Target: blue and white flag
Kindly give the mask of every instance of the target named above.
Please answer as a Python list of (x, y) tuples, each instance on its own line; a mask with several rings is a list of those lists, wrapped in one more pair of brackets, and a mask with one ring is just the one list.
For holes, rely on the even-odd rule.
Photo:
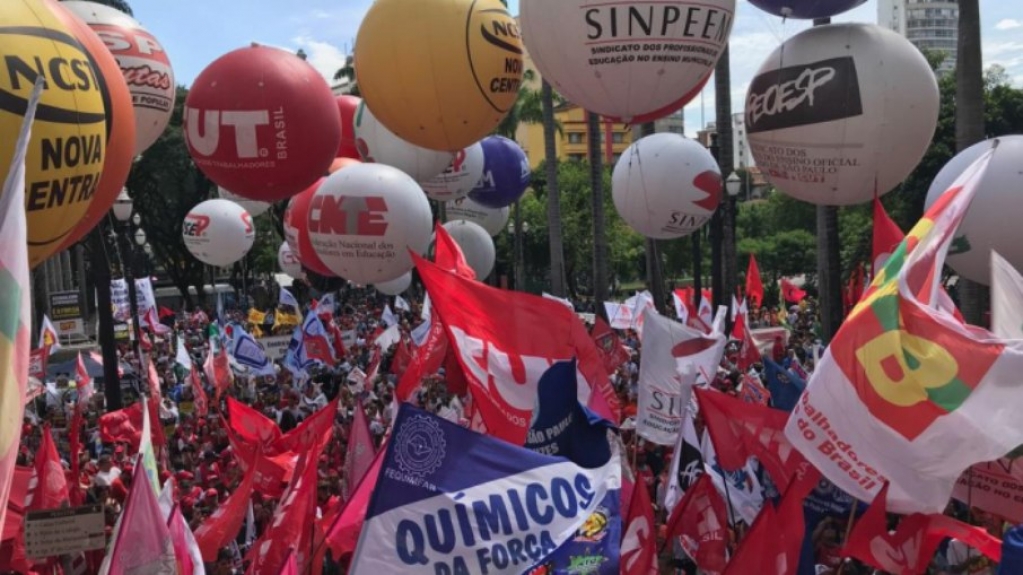
[(542, 455), (489, 436), (478, 434), (404, 403), (400, 408), (350, 570), (355, 573), (519, 575), (545, 565), (556, 550), (574, 537), (609, 496), (620, 497), (621, 461), (616, 447), (605, 464), (595, 469), (585, 469), (564, 458)]
[(398, 319), (393, 311), (390, 306), (385, 304), (385, 307), (381, 315), (381, 319), (386, 326), (390, 327), (398, 324)]
[(411, 312), (412, 311), (411, 307), (407, 301), (399, 295), (395, 297), (395, 301), (394, 308), (400, 311)]
[(423, 321), (417, 326), (410, 331), (410, 336), (415, 346), (420, 347), (424, 344), (431, 328), (431, 320), (428, 318)]
[(332, 318), (336, 311), (336, 302), (334, 293), (332, 292), (322, 296), (317, 303), (315, 311), (317, 315), (329, 314)]
[(291, 306), (297, 311), (301, 310), (300, 306), (297, 300), (291, 292), (285, 288), (281, 287), (279, 294), (279, 306)]
[(267, 356), (264, 349), (253, 337), (236, 325), (233, 330), (234, 334), (233, 345), (230, 349), (231, 354), (239, 365), (247, 367), (253, 374), (258, 376), (275, 375), (274, 366)]

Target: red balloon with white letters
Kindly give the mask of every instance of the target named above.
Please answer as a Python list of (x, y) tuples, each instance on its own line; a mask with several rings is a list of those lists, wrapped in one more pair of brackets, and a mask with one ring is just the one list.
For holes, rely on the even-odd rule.
[(291, 197), (312, 185), (327, 171), (336, 155), (341, 141), (341, 127), (337, 105), (329, 87), (321, 75), (307, 63), (293, 54), (276, 48), (255, 45), (228, 53), (210, 64), (195, 81), (186, 101), (185, 114), (185, 134), (190, 155), (203, 172), (218, 185), (253, 200), (275, 201)]

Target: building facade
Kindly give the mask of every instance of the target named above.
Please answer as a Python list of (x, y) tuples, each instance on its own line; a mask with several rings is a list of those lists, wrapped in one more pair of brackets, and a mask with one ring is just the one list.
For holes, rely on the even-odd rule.
[[(555, 122), (561, 129), (555, 136), (556, 154), (561, 161), (585, 161), (588, 156), (588, 126), (585, 110), (575, 104), (565, 103), (555, 108)], [(604, 165), (613, 165), (633, 141), (632, 129), (624, 123), (604, 120), (601, 123), (601, 133), (600, 138)], [(516, 139), (526, 154), (531, 168), (536, 169), (545, 157), (543, 128), (541, 124), (520, 124)]]
[(938, 70), (939, 74), (954, 70), (957, 57), (958, 24), (959, 10), (957, 0), (878, 0), (878, 24), (902, 35), (923, 51), (940, 53), (945, 57)]

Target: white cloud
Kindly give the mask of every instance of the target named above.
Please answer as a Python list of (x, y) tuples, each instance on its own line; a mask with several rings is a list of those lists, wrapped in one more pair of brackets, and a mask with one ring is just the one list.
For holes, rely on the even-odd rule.
[(335, 73), (346, 64), (346, 55), (341, 49), (329, 43), (317, 40), (307, 36), (299, 36), (292, 39), (293, 44), (298, 48), (303, 49), (307, 55), (307, 62), (327, 79), (328, 83), (332, 83)]
[(1010, 30), (1018, 28), (1023, 27), (1023, 22), (1015, 19), (1007, 18), (1001, 20), (996, 24), (995, 28), (1001, 31)]

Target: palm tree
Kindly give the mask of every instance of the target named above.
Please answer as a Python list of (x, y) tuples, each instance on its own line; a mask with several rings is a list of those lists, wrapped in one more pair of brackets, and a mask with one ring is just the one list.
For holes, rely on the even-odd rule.
[[(727, 178), (733, 171), (734, 161), (733, 147), (730, 64), (730, 48), (726, 45), (715, 68), (715, 96), (718, 151), (718, 163), (723, 178)], [(719, 276), (714, 278), (715, 306), (728, 304), (738, 282), (738, 262), (736, 250), (735, 225), (735, 199), (724, 193), (720, 206), (719, 227), (721, 244), (720, 253), (721, 262)]]
[(593, 285), (592, 290), (595, 313), (607, 319), (604, 303), (609, 297), (609, 247), (606, 233), (605, 210), (605, 192), (603, 186), (603, 178), (604, 172), (600, 150), (599, 125), (600, 119), (599, 115), (591, 112), (587, 112), (588, 137), (591, 186), (592, 190), (593, 244)]
[(558, 297), (565, 297), (567, 280), (566, 276), (561, 215), (560, 196), (558, 184), (558, 161), (555, 138), (557, 129), (554, 113), (554, 96), (553, 89), (547, 81), (543, 79), (540, 96), (544, 142), (546, 181), (548, 229), (549, 236), (551, 293)]
[[(661, 266), (661, 259), (656, 239), (647, 238), (645, 242), (645, 250), (648, 288), (654, 300), (654, 304), (658, 313), (665, 314), (666, 304), (665, 286)], [(655, 133), (656, 129), (655, 123), (650, 122), (640, 125), (641, 138)]]
[(343, 79), (347, 79), (349, 83), (349, 94), (356, 96), (360, 95), (358, 88), (354, 65), (354, 54), (349, 54), (346, 58), (345, 65), (336, 72), (333, 79), (338, 82)]
[[(985, 135), (982, 56), (979, 0), (959, 0), (959, 11), (956, 76), (956, 141), (957, 151), (961, 151), (982, 140)], [(969, 323), (980, 324), (983, 318), (983, 313), (987, 306), (988, 292), (984, 286), (961, 277), (959, 286), (960, 304), (964, 317)]]

